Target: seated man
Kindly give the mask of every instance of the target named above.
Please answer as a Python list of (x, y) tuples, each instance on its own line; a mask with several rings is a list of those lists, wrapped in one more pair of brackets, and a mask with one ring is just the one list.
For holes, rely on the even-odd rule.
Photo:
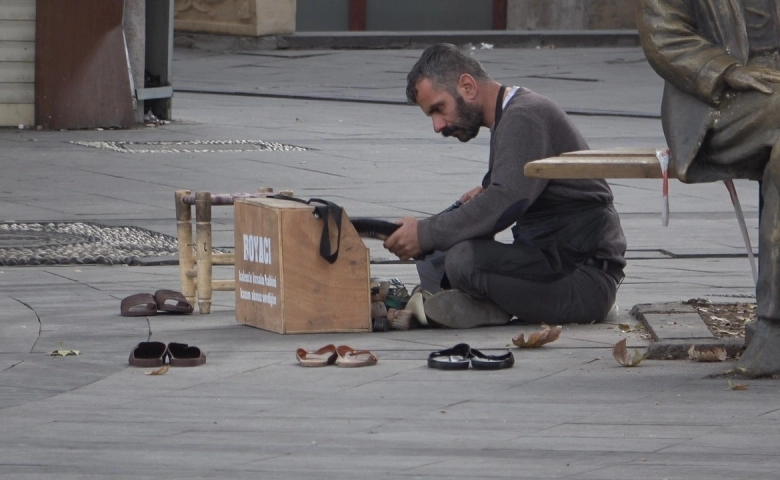
[[(399, 229), (385, 241), (385, 247), (401, 259), (419, 258), (435, 251), (446, 252), (445, 260), (436, 269), (452, 289), (433, 295), (424, 306), (430, 321), (449, 328), (465, 328), (506, 323), (514, 316), (525, 322), (554, 324), (602, 321), (612, 309), (625, 262), (626, 241), (612, 203), (613, 195), (605, 180), (548, 180), (527, 178), (523, 167), (530, 161), (559, 155), (566, 152), (588, 149), (588, 145), (562, 109), (546, 98), (523, 87), (507, 87), (490, 78), (477, 60), (451, 44), (438, 44), (427, 49), (408, 75), (407, 98), (432, 119), (434, 132), (466, 142), (477, 136), (481, 127), (489, 127), (491, 132), (488, 170), (481, 185), (463, 195), (461, 206), (420, 221), (409, 216), (398, 221)], [(494, 235), (513, 225), (513, 244), (495, 242)], [(430, 288), (422, 273), (423, 288)]]
[(695, 183), (734, 178), (762, 180), (759, 230), (759, 268), (756, 295), (758, 320), (752, 338), (735, 370), (748, 378), (780, 374), (780, 108), (780, 36), (780, 14), (775, 0), (640, 0), (638, 12), (638, 26), (641, 42), (649, 63), (666, 81), (662, 106), (662, 118), (664, 131), (676, 165), (678, 178), (684, 182)]

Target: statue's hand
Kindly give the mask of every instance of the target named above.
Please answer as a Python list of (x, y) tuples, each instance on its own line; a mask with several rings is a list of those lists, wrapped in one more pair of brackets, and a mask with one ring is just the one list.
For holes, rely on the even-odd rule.
[(773, 83), (780, 83), (780, 72), (769, 68), (735, 65), (727, 70), (724, 75), (724, 80), (729, 87), (738, 91), (756, 90), (765, 94), (771, 94), (774, 90)]

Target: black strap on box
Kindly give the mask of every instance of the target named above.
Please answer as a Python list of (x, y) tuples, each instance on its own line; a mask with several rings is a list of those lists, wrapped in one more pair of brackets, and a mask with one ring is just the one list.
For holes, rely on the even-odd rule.
[[(313, 198), (309, 200), (309, 205), (313, 202), (321, 203), (323, 205), (315, 205), (315, 214), (324, 221), (320, 244), (320, 255), (331, 264), (335, 263), (338, 257), (340, 247), (342, 215), (343, 211), (342, 207), (332, 202), (321, 199)], [(329, 226), (329, 217), (332, 215), (337, 228), (337, 243), (334, 251), (331, 250)]]
[[(331, 264), (337, 262), (340, 246), (343, 208), (332, 202), (325, 200), (316, 198), (312, 198), (308, 201), (294, 197), (279, 195), (274, 195), (269, 197), (277, 199), (294, 201), (314, 206), (314, 213), (316, 217), (322, 219), (324, 223), (320, 243), (320, 256)], [(330, 239), (330, 224), (329, 220), (331, 215), (337, 228), (337, 242), (334, 250), (332, 250)], [(313, 205), (314, 202), (321, 205)]]

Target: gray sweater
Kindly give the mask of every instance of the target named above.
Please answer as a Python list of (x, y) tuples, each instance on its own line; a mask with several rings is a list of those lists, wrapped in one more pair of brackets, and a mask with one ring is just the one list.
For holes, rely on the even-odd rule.
[[(584, 205), (596, 203), (606, 205), (606, 221), (594, 257), (625, 265), (626, 241), (622, 231), (617, 213), (612, 204), (613, 196), (610, 188), (605, 180), (552, 180), (528, 178), (524, 173), (524, 166), (530, 161), (557, 156), (568, 151), (587, 150), (588, 145), (562, 109), (547, 98), (525, 88), (520, 88), (509, 101), (502, 114), (500, 120), (491, 130), (489, 169), (483, 181), (484, 191), (472, 200), (454, 210), (419, 221), (418, 236), (423, 251), (446, 250), (464, 240), (491, 237), (518, 221), (528, 226), (527, 211), (548, 201)], [(514, 231), (516, 241), (519, 232)]]

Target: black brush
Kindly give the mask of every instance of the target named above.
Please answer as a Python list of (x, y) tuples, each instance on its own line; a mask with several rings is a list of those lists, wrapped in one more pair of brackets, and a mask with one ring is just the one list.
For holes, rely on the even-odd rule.
[(371, 218), (354, 218), (350, 220), (360, 237), (372, 238), (376, 239), (385, 240), (397, 230), (401, 225), (388, 221)]
[[(371, 218), (358, 217), (350, 220), (360, 237), (371, 238), (385, 240), (397, 230), (400, 225), (388, 221)], [(449, 212), (461, 206), (463, 202), (457, 201), (440, 213)]]

